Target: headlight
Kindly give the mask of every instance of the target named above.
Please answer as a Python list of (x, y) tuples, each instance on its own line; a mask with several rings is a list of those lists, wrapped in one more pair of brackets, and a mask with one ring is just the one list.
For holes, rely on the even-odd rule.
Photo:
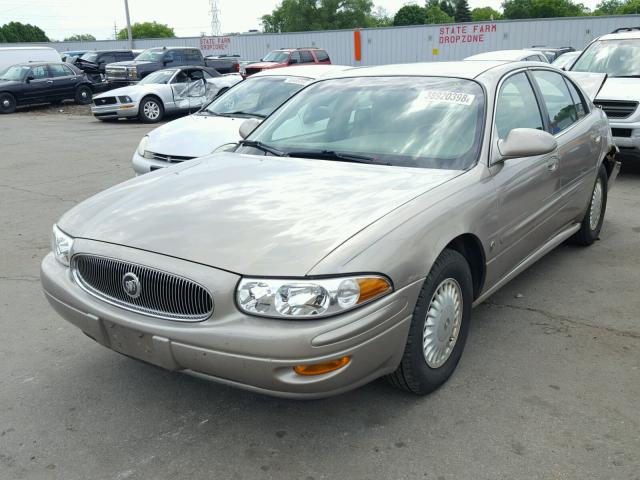
[(131, 103), (134, 101), (128, 96), (119, 96), (117, 97), (120, 103)]
[(71, 251), (73, 243), (73, 238), (63, 232), (54, 223), (52, 235), (52, 250), (56, 259), (65, 266), (69, 266)]
[(137, 76), (137, 67), (128, 67), (128, 73), (134, 78), (138, 77)]
[(228, 143), (220, 146), (213, 150), (211, 153), (225, 152), (229, 151), (233, 151), (239, 145), (236, 143)]
[(146, 134), (141, 140), (137, 148), (137, 152), (140, 156), (144, 156), (147, 143), (149, 138)]
[(236, 298), (239, 308), (249, 314), (269, 317), (292, 318), (311, 318), (324, 317), (345, 312), (381, 297), (393, 291), (390, 281), (381, 276), (373, 275), (308, 280), (304, 279), (274, 279), (244, 278), (239, 282), (236, 292)]

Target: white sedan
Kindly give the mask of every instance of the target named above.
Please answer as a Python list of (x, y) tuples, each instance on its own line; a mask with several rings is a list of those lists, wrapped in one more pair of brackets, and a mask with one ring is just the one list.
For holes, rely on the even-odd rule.
[(463, 60), (467, 61), (471, 60), (478, 61), (536, 61), (544, 63), (549, 63), (549, 62), (545, 55), (541, 52), (530, 50), (499, 50), (497, 51), (491, 51), (478, 54), (467, 57)]
[(196, 66), (188, 66), (159, 70), (147, 76), (136, 84), (108, 91), (93, 97), (92, 114), (100, 120), (108, 120), (122, 118), (137, 118), (141, 121), (147, 123), (155, 123), (161, 120), (166, 113), (192, 112), (198, 110), (218, 95), (242, 80), (242, 76), (238, 74), (221, 75), (214, 70)]
[(162, 125), (143, 137), (131, 160), (136, 174), (142, 174), (177, 163), (212, 153), (217, 150), (233, 147), (240, 140), (239, 127), (247, 118), (263, 120), (285, 101), (314, 80), (350, 68), (346, 66), (334, 65), (305, 65), (267, 70), (254, 75), (216, 99), (196, 114), (181, 118)]

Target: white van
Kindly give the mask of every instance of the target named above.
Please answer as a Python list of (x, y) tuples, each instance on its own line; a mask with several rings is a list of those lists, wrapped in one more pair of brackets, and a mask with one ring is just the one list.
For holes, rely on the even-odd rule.
[(54, 48), (39, 46), (35, 46), (33, 47), (6, 47), (0, 48), (0, 72), (11, 66), (19, 63), (34, 62), (61, 62), (61, 55)]

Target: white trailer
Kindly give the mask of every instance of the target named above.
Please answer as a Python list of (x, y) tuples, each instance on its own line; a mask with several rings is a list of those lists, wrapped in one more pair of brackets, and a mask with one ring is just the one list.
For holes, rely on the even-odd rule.
[(34, 46), (32, 47), (4, 47), (0, 48), (0, 72), (13, 65), (21, 63), (34, 62), (61, 62), (61, 57), (57, 50), (53, 48), (41, 46)]

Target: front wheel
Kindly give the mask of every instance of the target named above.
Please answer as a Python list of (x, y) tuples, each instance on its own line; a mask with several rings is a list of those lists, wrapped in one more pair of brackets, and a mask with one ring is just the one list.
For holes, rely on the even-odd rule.
[(572, 238), (573, 242), (579, 245), (588, 246), (592, 244), (598, 239), (604, 219), (607, 202), (607, 194), (608, 176), (604, 165), (601, 165), (592, 192), (589, 205), (585, 214), (582, 220), (580, 229)]
[(390, 384), (418, 395), (425, 395), (437, 389), (448, 379), (455, 369), (463, 351), (469, 327), (473, 295), (472, 278), (469, 265), (465, 258), (456, 250), (445, 249), (437, 259), (424, 283), (416, 304), (403, 356), (399, 366), (395, 372), (387, 376)]
[(16, 108), (16, 101), (12, 94), (6, 93), (2, 93), (4, 94), (0, 94), (0, 113), (7, 114), (15, 112)]
[(164, 113), (164, 109), (161, 101), (154, 97), (144, 97), (140, 103), (138, 117), (141, 122), (146, 123), (155, 123), (160, 121), (163, 117)]
[(90, 87), (86, 85), (80, 85), (76, 90), (74, 99), (77, 104), (84, 105), (91, 103), (92, 99), (92, 91)]

